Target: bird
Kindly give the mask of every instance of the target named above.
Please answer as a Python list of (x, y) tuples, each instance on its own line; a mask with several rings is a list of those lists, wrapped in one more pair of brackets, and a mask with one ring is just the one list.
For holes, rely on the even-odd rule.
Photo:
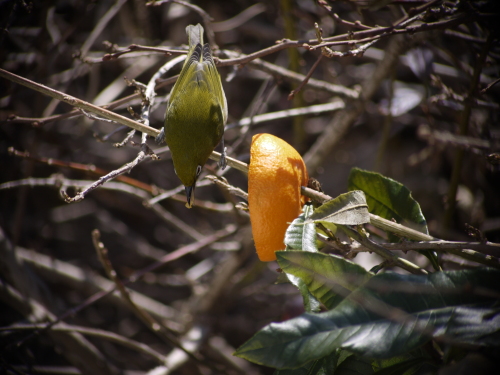
[(186, 208), (191, 208), (194, 201), (194, 192), (197, 180), (201, 173), (203, 167), (212, 152), (219, 143), (223, 146), (219, 165), (223, 170), (226, 166), (226, 162), (223, 136), (228, 114), (226, 97), (222, 85), (221, 79), (214, 62), (209, 44), (203, 44), (203, 27), (198, 23), (196, 26), (190, 25), (186, 27), (189, 44), (188, 53), (179, 76), (171, 92), (166, 111), (164, 125), (156, 140), (159, 143), (166, 142), (170, 150), (175, 172), (184, 186), (187, 200)]

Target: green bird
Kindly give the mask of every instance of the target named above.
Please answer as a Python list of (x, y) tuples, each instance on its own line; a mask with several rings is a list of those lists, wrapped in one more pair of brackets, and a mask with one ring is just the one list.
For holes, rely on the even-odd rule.
[(203, 27), (199, 23), (195, 26), (190, 25), (185, 28), (189, 41), (189, 50), (179, 77), (172, 90), (166, 111), (164, 127), (156, 139), (159, 144), (165, 140), (170, 149), (175, 171), (185, 188), (187, 199), (186, 207), (191, 208), (194, 201), (194, 193), (196, 182), (205, 163), (216, 146), (222, 142), (222, 153), (219, 165), (223, 170), (226, 165), (223, 138), (224, 129), (227, 119), (227, 103), (220, 77), (214, 62), (209, 44), (203, 44)]

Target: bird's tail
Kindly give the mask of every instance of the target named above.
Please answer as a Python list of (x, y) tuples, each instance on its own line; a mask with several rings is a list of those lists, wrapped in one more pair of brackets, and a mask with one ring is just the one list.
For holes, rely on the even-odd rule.
[(186, 32), (188, 36), (190, 50), (194, 49), (195, 48), (197, 44), (201, 44), (203, 47), (203, 34), (204, 30), (203, 27), (199, 24), (195, 25), (197, 26), (189, 25), (186, 28)]

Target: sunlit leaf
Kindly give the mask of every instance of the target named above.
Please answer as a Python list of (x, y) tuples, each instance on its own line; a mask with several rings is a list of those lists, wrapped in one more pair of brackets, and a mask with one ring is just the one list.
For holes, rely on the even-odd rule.
[(367, 281), (372, 275), (359, 265), (338, 256), (320, 253), (312, 253), (297, 251), (280, 251), (276, 253), (279, 265), (284, 272), (291, 274), (303, 280), (308, 289), (316, 299), (317, 299), (329, 309), (331, 309), (341, 301), (352, 291)]
[(339, 195), (339, 196), (325, 203), (314, 211), (314, 212), (306, 222), (326, 222), (344, 225), (358, 225), (370, 222), (368, 207), (363, 191), (358, 190)]
[(286, 232), (284, 241), (287, 250), (300, 250), (312, 252), (317, 252), (318, 250), (316, 246), (316, 231), (315, 224), (308, 220), (313, 213), (313, 205), (305, 205), (302, 214), (291, 223)]
[[(362, 190), (366, 196), (366, 201), (368, 204), (369, 212), (389, 220), (395, 220), (399, 223), (424, 233), (428, 234), (427, 224), (419, 205), (412, 196), (410, 190), (400, 183), (390, 178), (384, 176), (378, 173), (368, 171), (357, 168), (352, 168), (348, 180), (348, 190)], [(429, 258), (435, 268), (439, 269), (436, 253), (431, 251), (421, 251), (422, 254)], [(397, 237), (389, 233), (389, 239), (395, 243), (399, 240)]]
[[(304, 224), (306, 220), (313, 212), (313, 205), (305, 205), (302, 214), (290, 224), (286, 232), (284, 241), (286, 246), (286, 250), (289, 251), (293, 249), (300, 250), (301, 253), (317, 252), (316, 241), (316, 232), (314, 223)], [(289, 281), (298, 288), (303, 298), (304, 307), (306, 312), (316, 312), (320, 310), (320, 304), (316, 298), (311, 293), (302, 279), (292, 274), (284, 273)]]
[(413, 198), (410, 191), (402, 184), (390, 178), (384, 176), (378, 173), (368, 171), (357, 168), (352, 168), (348, 180), (348, 189), (351, 191), (358, 190), (362, 190), (365, 194), (369, 212), (390, 220), (394, 219), (399, 223), (409, 226), (424, 233), (428, 234), (427, 224), (419, 205)]

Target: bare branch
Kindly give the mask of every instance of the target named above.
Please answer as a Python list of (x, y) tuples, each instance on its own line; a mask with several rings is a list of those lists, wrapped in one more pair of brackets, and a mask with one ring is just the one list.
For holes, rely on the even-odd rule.
[[(145, 354), (154, 358), (162, 365), (165, 361), (165, 356), (164, 356), (149, 346), (110, 331), (67, 324), (63, 325), (59, 323), (50, 328), (51, 331), (68, 332), (74, 332), (89, 336), (98, 337), (116, 343)], [(30, 324), (14, 324), (6, 327), (0, 327), (0, 331), (5, 332), (14, 332), (24, 330), (39, 330), (41, 326)]]
[(120, 175), (130, 171), (132, 169), (138, 164), (144, 160), (148, 158), (157, 159), (157, 156), (151, 151), (141, 151), (138, 155), (133, 161), (126, 164), (120, 168), (113, 171), (104, 176), (101, 177), (96, 181), (77, 194), (71, 199), (64, 190), (60, 190), (64, 200), (68, 203), (78, 202), (84, 199), (87, 194), (108, 181)]
[(197, 361), (201, 361), (202, 359), (199, 355), (191, 352), (184, 348), (175, 336), (169, 331), (163, 325), (144, 310), (137, 306), (132, 300), (122, 281), (118, 278), (117, 274), (112, 265), (108, 257), (108, 251), (104, 245), (100, 240), (100, 234), (97, 229), (92, 232), (92, 238), (95, 249), (102, 264), (109, 278), (114, 282), (122, 297), (127, 303), (131, 309), (151, 330), (170, 343), (181, 350), (191, 358)]
[(406, 270), (411, 273), (416, 274), (427, 274), (427, 271), (421, 268), (409, 261), (396, 255), (383, 247), (370, 240), (367, 236), (356, 231), (352, 229), (348, 226), (338, 226), (341, 230), (345, 232), (348, 236), (353, 238), (360, 243), (372, 251), (396, 265)]

